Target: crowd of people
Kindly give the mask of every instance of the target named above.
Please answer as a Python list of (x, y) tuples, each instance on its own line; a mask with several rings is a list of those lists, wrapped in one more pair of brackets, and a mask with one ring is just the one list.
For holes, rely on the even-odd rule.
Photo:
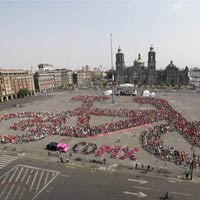
[(167, 124), (169, 124), (171, 129), (177, 132), (183, 136), (187, 141), (191, 143), (191, 145), (197, 146), (200, 147), (200, 121), (198, 121), (190, 122), (185, 119), (182, 114), (173, 109), (166, 100), (163, 99), (146, 97), (146, 98), (139, 97), (135, 97), (134, 101), (138, 103), (150, 104), (157, 108), (159, 115), (162, 118), (167, 121)]
[[(19, 119), (19, 121), (12, 124), (10, 128), (17, 131), (17, 134), (10, 135), (4, 134), (0, 134), (0, 141), (3, 143), (16, 143), (36, 141), (42, 139), (51, 135), (60, 135), (67, 136), (82, 137), (93, 136), (97, 134), (101, 134), (133, 127), (141, 125), (150, 123), (161, 119), (159, 115), (157, 110), (140, 110), (116, 109), (104, 109), (92, 108), (94, 101), (100, 101), (107, 100), (109, 97), (101, 96), (78, 96), (71, 99), (83, 102), (82, 103), (81, 106), (75, 109), (70, 111), (70, 110), (57, 113), (45, 112), (33, 112), (11, 113), (0, 116), (0, 121), (11, 119)], [(104, 116), (111, 116), (122, 117), (127, 118), (114, 122), (108, 122), (104, 124), (93, 126), (90, 125), (91, 115)], [(77, 124), (73, 127), (68, 124), (68, 118), (73, 116), (78, 116)], [(20, 130), (23, 133), (19, 133)]]
[[(56, 135), (80, 137), (86, 137), (125, 129), (143, 125), (159, 121), (165, 120), (167, 125), (156, 126), (152, 129), (146, 131), (141, 134), (142, 142), (143, 147), (158, 157), (163, 157), (182, 163), (188, 160), (185, 152), (178, 152), (171, 147), (167, 149), (163, 147), (161, 136), (165, 132), (173, 130), (179, 133), (190, 143), (195, 146), (200, 146), (200, 121), (191, 122), (187, 121), (182, 115), (182, 114), (173, 109), (167, 101), (163, 99), (148, 97), (134, 97), (134, 102), (142, 104), (149, 104), (155, 107), (155, 109), (147, 110), (116, 109), (96, 108), (92, 108), (94, 101), (103, 101), (108, 100), (109, 97), (105, 96), (77, 96), (72, 98), (72, 100), (82, 102), (81, 106), (74, 109), (57, 113), (45, 112), (31, 112), (11, 113), (5, 114), (0, 116), (0, 121), (12, 119), (19, 119), (19, 121), (12, 124), (10, 128), (17, 131), (17, 134), (8, 135), (6, 134), (0, 134), (0, 141), (3, 143), (16, 143), (36, 141), (52, 135)], [(91, 115), (102, 116), (123, 117), (125, 118), (118, 121), (113, 121), (98, 125), (92, 126), (90, 125)], [(77, 124), (73, 127), (68, 124), (68, 119), (74, 116), (78, 116)], [(114, 150), (118, 152), (118, 149)]]
[(186, 152), (182, 150), (178, 150), (171, 146), (165, 144), (163, 140), (163, 135), (169, 132), (172, 127), (168, 124), (162, 124), (160, 125), (156, 125), (142, 132), (140, 136), (142, 147), (149, 152), (159, 158), (163, 160), (165, 160), (173, 162), (178, 165), (190, 166), (192, 165), (195, 167), (200, 167), (200, 155), (193, 154), (194, 158)]
[(141, 139), (142, 147), (157, 157), (166, 160), (174, 162), (177, 164), (182, 164), (188, 166), (192, 165), (195, 167), (200, 166), (200, 155), (194, 154), (192, 158), (188, 153), (183, 150), (182, 151), (178, 150), (173, 147), (164, 144), (162, 137), (166, 133), (174, 131), (180, 134), (193, 146), (200, 146), (200, 122), (194, 121), (196, 122), (190, 122), (185, 119), (180, 113), (176, 111), (169, 105), (167, 101), (162, 99), (146, 98), (136, 97), (135, 100), (138, 103), (150, 104), (156, 107), (160, 113), (161, 116), (167, 121), (166, 124), (156, 125), (146, 130), (141, 133)]
[(127, 146), (112, 146), (105, 144), (101, 145), (98, 149), (98, 146), (94, 143), (87, 143), (83, 141), (83, 142), (76, 143), (72, 148), (72, 152), (75, 153), (81, 153), (85, 155), (91, 154), (95, 154), (95, 156), (100, 157), (102, 157), (105, 153), (110, 154), (110, 158), (114, 158), (114, 159), (118, 158), (122, 160), (124, 160), (128, 158), (132, 160), (136, 160), (136, 153), (140, 150), (137, 148), (131, 148), (126, 145)]

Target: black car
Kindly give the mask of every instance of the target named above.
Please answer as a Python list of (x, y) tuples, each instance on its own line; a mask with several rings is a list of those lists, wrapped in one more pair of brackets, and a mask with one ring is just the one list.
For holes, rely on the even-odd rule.
[(57, 149), (57, 147), (58, 143), (56, 142), (52, 142), (50, 143), (45, 147), (49, 150), (51, 150), (56, 151)]

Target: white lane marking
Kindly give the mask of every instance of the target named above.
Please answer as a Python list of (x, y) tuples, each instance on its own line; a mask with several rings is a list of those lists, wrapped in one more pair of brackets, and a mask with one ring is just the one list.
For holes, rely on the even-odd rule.
[(4, 168), (6, 166), (17, 159), (18, 157), (9, 156), (5, 155), (1, 155), (0, 158), (0, 169)]
[(3, 163), (4, 162), (9, 163), (15, 161), (17, 159), (1, 159), (0, 157), (0, 162)]
[(4, 164), (0, 164), (0, 167), (4, 167), (6, 165)]
[(5, 157), (12, 158), (16, 158), (18, 157), (6, 155), (1, 155), (0, 157)]
[(141, 184), (145, 184), (149, 182), (145, 180), (132, 179), (128, 179), (128, 181), (137, 182)]
[[(6, 197), (5, 200), (7, 200), (13, 189), (15, 185), (15, 184), (13, 184)], [(15, 182), (16, 184), (18, 180), (24, 168), (22, 167), (19, 173), (18, 174), (18, 175), (15, 180)]]
[(58, 173), (53, 177), (51, 179), (47, 184), (43, 186), (39, 192), (34, 196), (32, 200), (36, 199), (42, 191), (46, 188), (47, 188), (47, 187), (50, 183), (54, 181), (54, 179), (58, 176), (60, 172), (56, 172)]
[(18, 175), (15, 180), (15, 182), (17, 182), (24, 168), (22, 167), (19, 173), (18, 174)]
[(44, 173), (44, 171), (42, 171), (37, 185), (36, 187), (36, 191), (40, 190), (39, 189), (40, 184)]
[[(14, 172), (10, 178), (8, 182), (9, 183), (10, 183), (16, 173), (18, 169), (18, 167), (16, 167)], [(8, 184), (7, 184), (4, 189), (1, 193), (0, 196), (0, 200), (1, 198), (4, 194), (4, 192), (7, 190)]]
[(16, 167), (15, 171), (14, 172), (8, 182), (9, 184), (11, 182), (15, 175), (19, 167)]
[[(13, 196), (12, 200), (13, 200), (17, 199), (15, 198), (21, 186), (19, 184), (16, 190), (14, 195)], [(27, 168), (21, 180), (20, 181), (23, 185), (23, 181), (29, 169)]]
[(8, 161), (12, 160), (16, 160), (18, 158), (16, 157), (11, 158), (9, 157), (1, 157), (0, 155), (0, 159), (3, 160), (10, 160)]
[(33, 169), (31, 169), (31, 171), (29, 175), (27, 181), (26, 179), (26, 184), (27, 186), (30, 179), (33, 172)]
[[(26, 190), (27, 189), (32, 191), (28, 192), (29, 196), (28, 199), (32, 200), (36, 199), (45, 188), (48, 187), (51, 182), (55, 180), (55, 178), (61, 173), (58, 171), (51, 170), (40, 168), (24, 165), (18, 165), (13, 168), (0, 177), (0, 187), (2, 188), (3, 192), (1, 192), (0, 200), (1, 198), (9, 200), (12, 199), (12, 200), (24, 198), (24, 194)], [(45, 185), (44, 183), (45, 180)]]
[(36, 170), (32, 183), (30, 188), (29, 191), (31, 191), (35, 182), (37, 176), (39, 171), (37, 170)]
[(1, 184), (2, 186), (8, 177), (9, 175), (9, 174), (7, 174)]
[(15, 170), (15, 168), (16, 168), (20, 165), (18, 165), (8, 171), (0, 177), (0, 180), (5, 176), (10, 173), (10, 172)]
[(4, 200), (7, 200), (12, 191), (15, 186), (15, 185), (14, 183), (11, 187)]
[(47, 173), (44, 184), (46, 185), (48, 179), (49, 173), (48, 171)]
[(0, 159), (0, 165), (2, 166), (6, 166), (13, 162), (14, 162), (14, 160), (12, 161), (2, 161), (2, 163)]
[(124, 194), (133, 195), (139, 198), (143, 198), (147, 196), (146, 194), (142, 192), (138, 192), (136, 193), (134, 192), (124, 191)]
[[(31, 169), (31, 171), (29, 175), (27, 180), (26, 181), (26, 185), (28, 185), (28, 184), (33, 172), (33, 169)], [(25, 187), (24, 187), (20, 195), (20, 199), (19, 197), (20, 200), (23, 195), (25, 191)]]
[(184, 193), (174, 192), (170, 192), (168, 193), (174, 194), (186, 196), (192, 196), (192, 194)]
[(63, 176), (63, 177), (67, 178), (71, 177), (69, 175), (61, 174), (58, 176)]
[(150, 188), (141, 187), (133, 186), (133, 188), (146, 190), (150, 190)]
[(19, 157), (10, 157), (4, 156), (0, 156), (0, 160), (5, 160), (12, 161), (17, 159)]
[(35, 169), (45, 171), (58, 174), (59, 172), (58, 171), (45, 169), (36, 167), (25, 165), (19, 165), (22, 166), (26, 168), (28, 168)]

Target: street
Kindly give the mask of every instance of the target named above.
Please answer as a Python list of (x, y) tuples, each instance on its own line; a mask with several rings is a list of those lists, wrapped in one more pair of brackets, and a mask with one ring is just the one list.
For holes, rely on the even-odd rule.
[(112, 172), (108, 172), (103, 170), (99, 170), (84, 168), (78, 165), (72, 165), (58, 162), (51, 162), (29, 159), (21, 157), (14, 157), (5, 155), (1, 155), (0, 158), (1, 167), (0, 172), (0, 199), (4, 200), (25, 199), (33, 200), (34, 199), (40, 200), (47, 199), (51, 200), (56, 199), (75, 199), (91, 200), (114, 199), (125, 200), (138, 198), (152, 200), (158, 199), (167, 192), (173, 199), (180, 200), (195, 200), (200, 199), (200, 195), (198, 191), (199, 183), (181, 182), (175, 179), (158, 178), (135, 174), (127, 174)]

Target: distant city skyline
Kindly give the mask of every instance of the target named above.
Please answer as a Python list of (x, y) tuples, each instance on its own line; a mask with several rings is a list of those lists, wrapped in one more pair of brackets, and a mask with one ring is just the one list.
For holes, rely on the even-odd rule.
[(30, 0), (20, 0), (12, 1), (0, 0), (0, 68), (10, 68), (31, 69), (31, 65), (35, 70), (38, 64), (43, 63), (48, 63), (60, 68), (68, 68), (74, 70), (79, 69), (83, 66), (88, 65), (94, 67), (101, 65), (107, 69), (111, 69), (110, 46), (110, 34), (113, 33), (113, 54), (115, 62), (115, 54), (120, 46), (125, 56), (125, 60), (126, 66), (131, 66), (139, 53), (147, 66), (147, 54), (152, 43), (156, 52), (156, 65), (157, 69), (164, 68), (173, 60), (174, 64), (181, 69), (187, 65), (189, 68), (200, 67), (200, 56), (198, 55), (200, 51), (200, 29), (199, 25), (200, 13), (200, 1), (196, 0), (95, 0), (46, 0), (42, 1)]

